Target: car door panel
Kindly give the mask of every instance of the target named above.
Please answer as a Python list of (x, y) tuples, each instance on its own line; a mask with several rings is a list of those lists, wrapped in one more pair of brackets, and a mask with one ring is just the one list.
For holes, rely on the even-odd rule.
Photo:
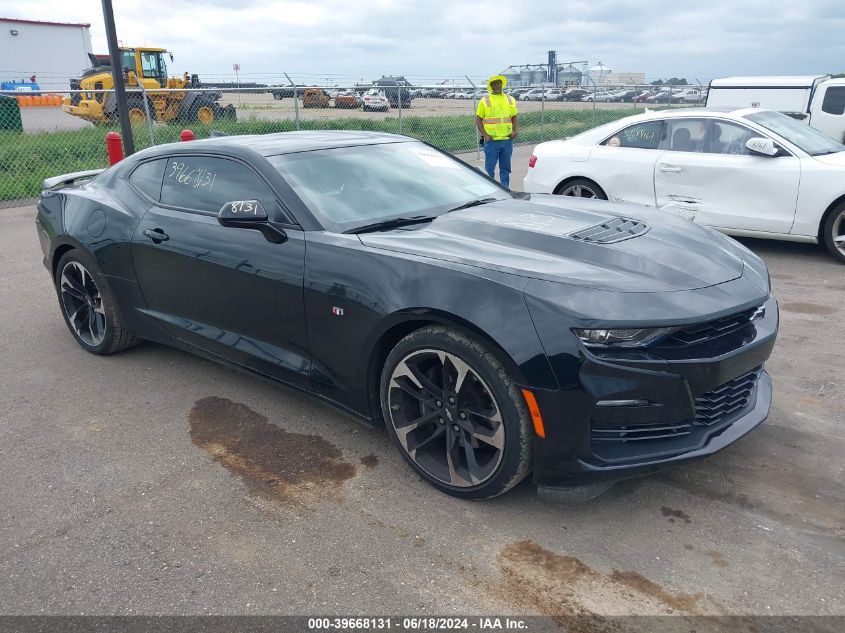
[[(288, 239), (282, 244), (271, 244), (259, 231), (223, 227), (212, 217), (154, 206), (142, 219), (133, 236), (132, 245), (137, 277), (146, 301), (148, 314), (177, 338), (265, 374), (300, 384), (306, 383), (310, 366), (302, 300), (305, 245), (301, 231), (287, 231)], [(153, 241), (152, 236), (163, 234), (169, 239)]]
[[(310, 387), (310, 366), (303, 303), (305, 243), (302, 231), (287, 228), (287, 240), (280, 244), (271, 243), (257, 230), (222, 226), (211, 212), (176, 208), (159, 203), (151, 206), (141, 219), (132, 236), (131, 248), (137, 279), (145, 300), (147, 314), (175, 338), (254, 370), (297, 385)], [(220, 197), (243, 196), (246, 192), (225, 181), (229, 175), (215, 163), (181, 157), (196, 174), (205, 173), (200, 168), (212, 165), (211, 173), (221, 186)], [(186, 200), (205, 198), (207, 208), (217, 203), (207, 191), (200, 194), (190, 191)], [(271, 194), (262, 189), (263, 204), (270, 209), (277, 203), (267, 199)], [(236, 174), (240, 181), (258, 176), (250, 171)], [(188, 179), (176, 186), (194, 187)], [(167, 174), (161, 200), (166, 200)], [(247, 186), (249, 192), (259, 186)]]
[(639, 204), (655, 207), (654, 176), (655, 163), (662, 153), (659, 147), (664, 121), (657, 120), (636, 124), (622, 130), (593, 149), (590, 159), (596, 173), (591, 174), (604, 189), (610, 200)]
[[(669, 146), (657, 161), (654, 173), (655, 192), (658, 208), (681, 215), (702, 224), (718, 228), (783, 233), (788, 233), (794, 221), (800, 178), (800, 160), (792, 156), (769, 157), (735, 153), (717, 153), (713, 150), (737, 152), (744, 150), (744, 143), (732, 143), (691, 138), (686, 134), (687, 152)], [(677, 136), (670, 130), (667, 142), (676, 142)], [(749, 130), (748, 134), (760, 135)]]

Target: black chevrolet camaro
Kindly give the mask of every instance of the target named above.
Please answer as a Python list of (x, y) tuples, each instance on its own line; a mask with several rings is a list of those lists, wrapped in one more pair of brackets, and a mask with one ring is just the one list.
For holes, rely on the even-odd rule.
[(104, 170), (49, 178), (38, 205), (37, 230), (64, 319), (82, 349), (108, 355), (148, 339), (175, 346), (301, 388), (373, 425), (384, 425), (410, 467), (441, 491), (463, 498), (487, 498), (507, 491), (530, 473), (540, 488), (576, 490), (706, 456), (734, 442), (766, 419), (771, 401), (771, 379), (762, 367), (772, 350), (778, 329), (778, 311), (764, 263), (736, 241), (670, 214), (646, 208), (556, 196), (515, 194), (453, 157), (407, 137), (359, 132), (313, 132), (219, 138), (153, 147)]

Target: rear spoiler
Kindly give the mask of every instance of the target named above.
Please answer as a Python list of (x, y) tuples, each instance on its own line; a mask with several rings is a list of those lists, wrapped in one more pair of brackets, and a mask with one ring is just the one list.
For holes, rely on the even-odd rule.
[(78, 181), (92, 179), (106, 170), (104, 169), (94, 169), (66, 174), (45, 179), (43, 183), (43, 189), (46, 191), (53, 190), (76, 183)]

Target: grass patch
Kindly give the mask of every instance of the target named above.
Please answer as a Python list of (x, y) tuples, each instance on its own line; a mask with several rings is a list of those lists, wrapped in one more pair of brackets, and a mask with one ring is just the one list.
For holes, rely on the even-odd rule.
[[(13, 132), (0, 132), (0, 201), (35, 197), (39, 195), (45, 178), (66, 173), (108, 166), (104, 138), (107, 132), (120, 126), (103, 126), (90, 129), (24, 134)], [(476, 146), (476, 136), (473, 119), (468, 115), (444, 116), (410, 116), (402, 116), (402, 133), (423, 140), (452, 153), (472, 151)], [(542, 116), (542, 140), (567, 137), (597, 126), (639, 112), (629, 107), (616, 109), (548, 110)], [(210, 126), (190, 125), (198, 138), (206, 138), (213, 128), (231, 134), (260, 134), (293, 131), (296, 125), (292, 119), (270, 121), (258, 119), (253, 113), (238, 121), (220, 121)], [(357, 130), (399, 133), (399, 117), (391, 117), (381, 120), (352, 117), (300, 121), (300, 130)], [(520, 114), (520, 143), (535, 143), (541, 141), (541, 117), (539, 111)], [(157, 144), (179, 141), (182, 125), (155, 125), (153, 130)], [(135, 147), (139, 150), (151, 145), (147, 126), (138, 126), (134, 131)]]

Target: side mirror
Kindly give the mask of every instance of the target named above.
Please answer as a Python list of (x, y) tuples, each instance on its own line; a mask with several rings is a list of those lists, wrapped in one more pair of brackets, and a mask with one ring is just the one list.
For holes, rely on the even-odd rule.
[(252, 229), (260, 231), (269, 242), (276, 243), (282, 243), (287, 240), (287, 235), (283, 229), (271, 225), (266, 211), (258, 200), (229, 201), (221, 209), (217, 216), (219, 224), (226, 227)]
[(770, 139), (761, 137), (754, 137), (747, 140), (745, 146), (751, 153), (769, 157), (775, 157), (778, 153), (778, 149), (775, 145), (774, 141)]

